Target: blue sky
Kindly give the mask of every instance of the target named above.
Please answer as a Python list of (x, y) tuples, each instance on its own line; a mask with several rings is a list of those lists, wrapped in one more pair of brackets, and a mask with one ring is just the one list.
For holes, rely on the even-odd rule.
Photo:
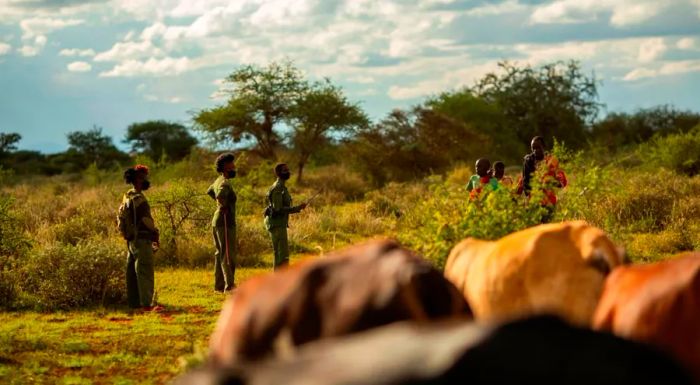
[(289, 57), (312, 79), (326, 76), (343, 86), (351, 100), (358, 101), (375, 120), (394, 108), (411, 106), (436, 93), (469, 85), (495, 68), (497, 62), (504, 59), (537, 65), (557, 60), (579, 59), (587, 73), (594, 73), (601, 81), (600, 98), (610, 112), (664, 104), (700, 111), (700, 0), (502, 0), (486, 1), (434, 0), (342, 0), (0, 0), (0, 132), (18, 132), (24, 136), (19, 148), (53, 152), (66, 149), (65, 133), (100, 126), (119, 143), (130, 123), (160, 118), (190, 124), (191, 112), (221, 103), (221, 80), (241, 64), (262, 64)]

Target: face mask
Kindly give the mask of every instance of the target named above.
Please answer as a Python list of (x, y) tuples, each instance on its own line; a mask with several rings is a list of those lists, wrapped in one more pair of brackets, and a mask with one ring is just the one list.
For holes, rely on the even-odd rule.
[(235, 178), (236, 174), (236, 170), (231, 170), (227, 172), (227, 178)]
[(279, 177), (283, 180), (287, 180), (289, 179), (291, 175), (290, 172), (282, 172), (284, 173), (280, 173)]
[(149, 180), (146, 180), (142, 182), (142, 190), (144, 191), (149, 189), (151, 184)]

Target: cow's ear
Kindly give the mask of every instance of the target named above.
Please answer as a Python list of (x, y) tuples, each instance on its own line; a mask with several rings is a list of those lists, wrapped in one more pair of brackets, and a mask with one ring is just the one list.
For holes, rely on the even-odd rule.
[(630, 264), (631, 260), (627, 256), (625, 248), (622, 246), (615, 246), (617, 253), (618, 254), (623, 265)]

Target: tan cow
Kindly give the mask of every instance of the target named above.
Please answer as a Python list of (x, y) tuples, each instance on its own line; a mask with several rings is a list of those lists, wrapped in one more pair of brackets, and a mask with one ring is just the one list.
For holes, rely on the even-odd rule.
[(602, 231), (581, 221), (575, 221), (537, 226), (508, 235), (496, 241), (485, 241), (469, 238), (456, 245), (449, 255), (444, 272), (446, 277), (461, 290), (474, 313), (475, 319), (498, 320), (521, 317), (535, 313), (550, 313), (558, 315), (578, 325), (585, 326), (590, 325), (606, 276), (611, 269), (623, 263), (623, 254)]
[(627, 266), (615, 269), (607, 279), (603, 293), (594, 317), (594, 328), (610, 331), (620, 336), (653, 344), (669, 352), (686, 365), (694, 374), (700, 384), (700, 253), (690, 253), (662, 262), (650, 264)]
[(427, 262), (393, 242), (383, 240), (352, 247), (326, 257), (303, 262), (272, 274), (254, 278), (241, 285), (224, 306), (210, 342), (210, 362), (217, 365), (255, 360), (270, 355), (280, 357), (294, 352), (297, 346), (311, 341), (348, 334), (403, 320), (411, 320), (422, 323), (441, 318), (455, 316), (471, 318), (469, 307), (458, 290)]

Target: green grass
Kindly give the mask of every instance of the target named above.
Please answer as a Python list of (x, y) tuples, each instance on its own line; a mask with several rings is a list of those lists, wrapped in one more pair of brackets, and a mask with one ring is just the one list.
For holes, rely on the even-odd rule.
[[(208, 340), (226, 296), (213, 291), (213, 272), (208, 270), (169, 269), (156, 272), (156, 289), (159, 303), (165, 306), (165, 311), (160, 313), (144, 313), (134, 312), (125, 307), (96, 308), (54, 313), (20, 312), (0, 313), (0, 384), (158, 384), (166, 382), (203, 359), (206, 354)], [(236, 282), (240, 283), (267, 270), (240, 268), (236, 270)]]

